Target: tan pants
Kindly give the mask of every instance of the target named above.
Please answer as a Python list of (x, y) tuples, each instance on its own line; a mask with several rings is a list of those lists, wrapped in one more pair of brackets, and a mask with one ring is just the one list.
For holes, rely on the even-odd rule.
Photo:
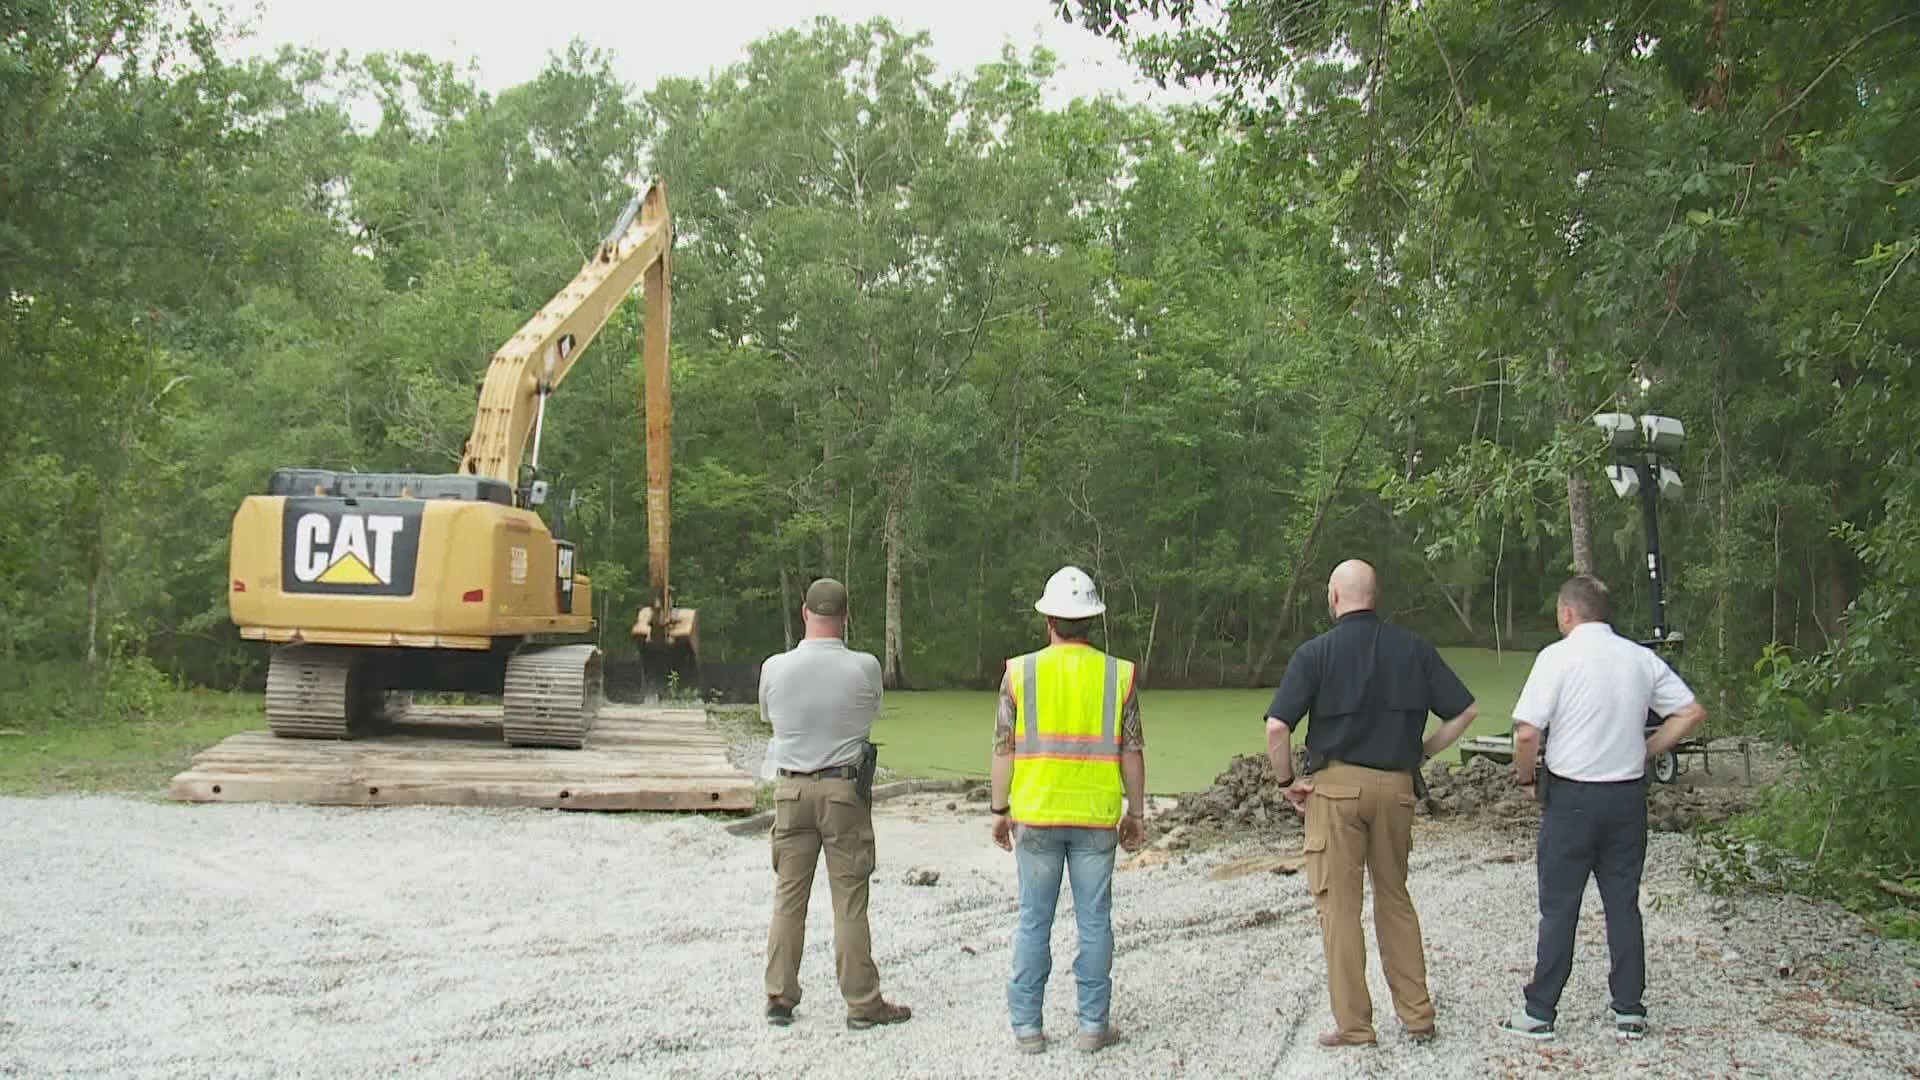
[(1365, 897), (1364, 872), (1371, 872), (1375, 928), (1383, 967), (1399, 1018), (1409, 1031), (1432, 1029), (1435, 1012), (1427, 989), (1420, 925), (1406, 885), (1415, 800), (1411, 775), (1335, 763), (1314, 774), (1305, 825), (1306, 871), (1320, 920), (1332, 1011), (1340, 1035), (1351, 1041), (1374, 1040), (1371, 999), (1367, 988), (1365, 946), (1360, 917)]
[(765, 992), (797, 1005), (802, 997), (799, 974), (805, 941), (807, 911), (816, 867), (824, 849), (834, 910), (835, 954), (839, 985), (851, 1015), (866, 1015), (881, 1005), (879, 974), (872, 958), (868, 916), (869, 879), (875, 865), (875, 838), (870, 809), (860, 801), (853, 780), (784, 778), (777, 782), (775, 819), (771, 834), (772, 860), (777, 879), (769, 937)]

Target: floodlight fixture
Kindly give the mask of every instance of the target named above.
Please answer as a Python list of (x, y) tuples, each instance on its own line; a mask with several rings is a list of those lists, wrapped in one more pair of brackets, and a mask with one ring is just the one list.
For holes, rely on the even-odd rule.
[(1683, 423), (1675, 418), (1653, 415), (1642, 415), (1640, 419), (1641, 433), (1647, 448), (1656, 454), (1668, 455), (1678, 453), (1686, 441)]
[(1607, 437), (1611, 446), (1617, 450), (1626, 450), (1634, 448), (1638, 441), (1638, 426), (1634, 417), (1624, 413), (1602, 413), (1593, 417), (1593, 421)]
[(1638, 471), (1631, 467), (1619, 464), (1606, 466), (1606, 474), (1618, 497), (1630, 498), (1637, 494), (1640, 483)]
[(1680, 499), (1683, 493), (1683, 484), (1678, 474), (1671, 468), (1663, 464), (1658, 466), (1657, 489), (1660, 497), (1675, 500)]

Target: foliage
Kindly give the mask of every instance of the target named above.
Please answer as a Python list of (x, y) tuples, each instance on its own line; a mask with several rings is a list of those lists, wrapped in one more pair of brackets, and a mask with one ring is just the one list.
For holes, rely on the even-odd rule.
[[(1101, 640), (1143, 662), (1151, 686), (1271, 684), (1293, 643), (1322, 626), (1321, 580), (1337, 558), (1364, 555), (1381, 567), (1391, 613), (1446, 642), (1529, 648), (1552, 636), (1548, 598), (1585, 549), (1620, 596), (1623, 632), (1648, 629), (1637, 509), (1600, 497), (1583, 525), (1576, 482), (1605, 464), (1585, 417), (1602, 408), (1666, 412), (1688, 423), (1684, 498), (1663, 508), (1671, 623), (1687, 634), (1683, 666), (1719, 725), (1777, 731), (1803, 747), (1816, 783), (1835, 785), (1873, 745), (1878, 807), (1916, 775), (1900, 722), (1916, 631), (1902, 610), (1919, 408), (1909, 372), (1920, 327), (1920, 201), (1915, 201), (1920, 22), (1900, 0), (1528, 4), (1139, 0), (1062, 2), (1062, 13), (1129, 42), (1148, 73), (1214, 85), (1211, 106), (1166, 114), (1100, 99), (1045, 105), (1053, 58), (1004, 52), (955, 77), (938, 72), (924, 39), (885, 23), (820, 20), (757, 41), (729, 68), (636, 90), (617, 80), (609, 54), (574, 43), (529, 82), (492, 95), (456, 67), (419, 53), (228, 60), (224, 25), (197, 5), (40, 0), (7, 8), (0, 50), (0, 482), (13, 500), (0, 524), (0, 661), (10, 667), (85, 663), (97, 688), (140, 659), (173, 678), (226, 687), (257, 680), (261, 655), (226, 620), (226, 521), (277, 465), (441, 471), (454, 463), (486, 357), (577, 268), (642, 175), (665, 179), (675, 216), (675, 583), (714, 660), (750, 662), (787, 645), (807, 580), (829, 572), (853, 586), (855, 645), (882, 654), (894, 685), (992, 687), (1002, 659), (1036, 640), (1035, 592), (1062, 562), (1093, 570), (1110, 601)], [(647, 590), (636, 337), (650, 313), (624, 305), (552, 407), (544, 461), (596, 583), (600, 643), (618, 653)], [(1824, 858), (1884, 856), (1908, 818), (1846, 823)]]

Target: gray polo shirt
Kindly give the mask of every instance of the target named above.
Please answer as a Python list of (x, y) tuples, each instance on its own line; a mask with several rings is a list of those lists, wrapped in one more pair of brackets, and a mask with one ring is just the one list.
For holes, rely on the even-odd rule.
[(841, 639), (808, 639), (787, 652), (770, 657), (762, 666), (759, 690), (760, 712), (774, 730), (766, 754), (766, 772), (778, 769), (808, 772), (839, 765), (858, 765), (861, 741), (869, 737), (882, 700), (882, 675), (879, 660), (871, 654), (848, 649)]

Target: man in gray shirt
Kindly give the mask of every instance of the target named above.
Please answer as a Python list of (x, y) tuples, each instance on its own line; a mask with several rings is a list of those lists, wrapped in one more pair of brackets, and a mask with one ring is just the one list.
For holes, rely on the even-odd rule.
[(809, 901), (816, 867), (824, 850), (833, 901), (836, 968), (851, 1030), (908, 1021), (911, 1009), (883, 1000), (872, 952), (867, 915), (869, 880), (875, 866), (875, 840), (870, 807), (861, 797), (856, 784), (862, 754), (882, 700), (882, 673), (875, 656), (845, 647), (848, 593), (839, 581), (821, 578), (810, 585), (801, 611), (806, 637), (794, 648), (763, 663), (759, 692), (760, 711), (773, 730), (766, 757), (777, 778), (771, 844), (777, 880), (765, 978), (768, 1022), (781, 1027), (791, 1023), (802, 995), (799, 979)]

